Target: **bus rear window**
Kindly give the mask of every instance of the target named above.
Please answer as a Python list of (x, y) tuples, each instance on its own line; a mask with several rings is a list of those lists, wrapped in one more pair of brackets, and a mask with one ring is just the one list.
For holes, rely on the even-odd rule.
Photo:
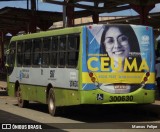
[(7, 60), (7, 62), (10, 67), (14, 67), (15, 60), (16, 48), (16, 42), (11, 42), (10, 46), (9, 47), (10, 50), (9, 53)]

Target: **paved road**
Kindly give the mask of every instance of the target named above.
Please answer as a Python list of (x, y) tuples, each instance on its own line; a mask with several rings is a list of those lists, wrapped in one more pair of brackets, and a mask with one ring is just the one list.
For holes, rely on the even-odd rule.
[[(76, 128), (80, 131), (84, 131), (84, 129), (88, 131), (97, 131), (97, 129), (102, 131), (111, 131), (111, 132), (115, 131), (119, 129), (124, 129), (123, 131), (129, 132), (128, 131), (127, 129), (138, 132), (137, 131), (137, 129), (131, 129), (133, 125), (141, 123), (146, 123), (141, 125), (146, 125), (157, 125), (160, 129), (160, 101), (157, 100), (154, 104), (141, 106), (139, 105), (133, 106), (135, 105), (129, 105), (101, 106), (82, 106), (68, 107), (65, 109), (65, 113), (61, 114), (60, 116), (54, 117), (50, 116), (48, 113), (47, 106), (42, 104), (31, 102), (28, 108), (18, 108), (16, 98), (12, 97), (8, 97), (5, 92), (1, 92), (0, 97), (0, 123), (30, 123), (37, 124), (41, 123), (41, 124), (43, 128), (47, 128), (50, 130), (54, 128), (59, 128), (55, 130), (62, 131), (75, 131), (75, 127)], [(150, 129), (141, 129), (141, 131), (147, 131), (145, 130), (150, 131)], [(115, 129), (112, 128), (117, 128)]]

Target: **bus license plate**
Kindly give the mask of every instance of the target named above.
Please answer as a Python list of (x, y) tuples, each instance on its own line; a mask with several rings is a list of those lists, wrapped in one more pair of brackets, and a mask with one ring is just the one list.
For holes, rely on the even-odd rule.
[(109, 101), (112, 102), (122, 102), (129, 101), (133, 101), (133, 96), (132, 95), (130, 96), (110, 96)]

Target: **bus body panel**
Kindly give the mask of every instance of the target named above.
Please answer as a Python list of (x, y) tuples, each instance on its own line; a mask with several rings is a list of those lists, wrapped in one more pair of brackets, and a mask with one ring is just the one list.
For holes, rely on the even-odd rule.
[(56, 92), (55, 97), (57, 101), (56, 102), (56, 106), (66, 106), (75, 105), (79, 105), (80, 103), (80, 92), (78, 90), (74, 90), (64, 89), (63, 90), (60, 88), (55, 88), (55, 94)]
[(81, 92), (81, 104), (145, 104), (154, 103), (155, 101), (155, 90), (145, 90), (141, 88), (136, 91), (131, 93), (123, 94), (116, 94), (106, 93), (106, 92), (99, 89), (95, 90), (90, 90), (86, 91), (86, 90)]
[(47, 31), (46, 32), (44, 31), (37, 33), (22, 35), (16, 36), (11, 38), (11, 42), (14, 41), (24, 40), (29, 39), (39, 38), (48, 37), (62, 35), (72, 34), (81, 33), (82, 27), (70, 27), (72, 28), (67, 28), (55, 30)]
[(33, 67), (29, 68), (26, 67), (22, 68), (16, 67), (18, 68), (14, 68), (13, 73), (11, 74), (9, 78), (10, 82), (15, 82), (17, 81), (21, 83), (21, 84), (25, 84), (39, 86), (47, 86), (48, 84), (52, 84), (52, 86), (61, 88), (72, 89), (78, 89), (78, 83), (77, 85), (78, 79), (78, 70), (69, 68), (31, 68)]
[(15, 83), (10, 83), (8, 80), (7, 83), (7, 92), (9, 96), (13, 96), (14, 98), (15, 94)]

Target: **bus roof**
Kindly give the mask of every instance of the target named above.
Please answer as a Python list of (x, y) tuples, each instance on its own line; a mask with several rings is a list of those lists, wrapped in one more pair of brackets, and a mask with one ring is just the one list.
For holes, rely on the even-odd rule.
[[(22, 40), (36, 38), (47, 37), (55, 35), (55, 36), (58, 35), (77, 33), (80, 33), (81, 32), (83, 27), (90, 26), (96, 26), (111, 25), (116, 25), (114, 24), (90, 24), (92, 25), (87, 25), (75, 27), (69, 27), (61, 29), (52, 30), (48, 31), (44, 31), (36, 33), (21, 35), (17, 36), (13, 36), (11, 40), (12, 41)], [(115, 24), (118, 25), (124, 25), (122, 26), (127, 25), (129, 25), (139, 27), (144, 27), (144, 25), (140, 25), (124, 24)], [(151, 28), (152, 27), (146, 26), (147, 27)]]
[(72, 27), (60, 29), (52, 30), (48, 31), (44, 31), (36, 33), (21, 35), (17, 36), (13, 36), (11, 39), (11, 41), (23, 40), (28, 39), (36, 38), (47, 37), (55, 35), (55, 36), (58, 35), (64, 35), (62, 34), (66, 35), (64, 34), (80, 33), (81, 31), (83, 26), (78, 26), (80, 27)]

